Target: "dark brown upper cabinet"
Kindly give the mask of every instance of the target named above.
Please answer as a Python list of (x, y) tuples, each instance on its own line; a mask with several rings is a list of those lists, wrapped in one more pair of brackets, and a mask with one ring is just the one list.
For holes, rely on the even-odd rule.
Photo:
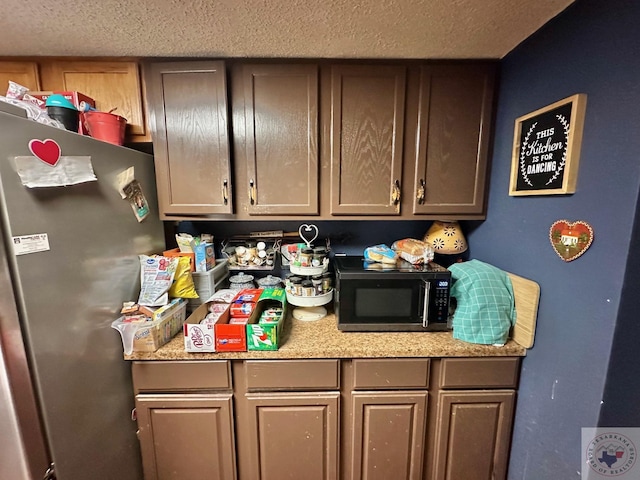
[(225, 64), (220, 61), (152, 63), (147, 68), (146, 77), (155, 161), (159, 203), (162, 219), (170, 219), (174, 216), (200, 216), (232, 213), (232, 190), (229, 145), (228, 113)]
[(246, 184), (247, 199), (241, 198), (245, 189), (239, 188), (239, 207), (250, 215), (319, 215), (318, 134), (318, 65), (300, 64), (285, 65), (279, 64), (248, 64), (241, 67), (244, 114), (244, 161), (238, 151), (236, 170)]
[(492, 117), (495, 70), (495, 64), (474, 64), (470, 65), (442, 65), (422, 66), (420, 74), (417, 146), (413, 184), (413, 213), (437, 215), (483, 215), (485, 206), (485, 191)]
[(405, 114), (406, 66), (366, 65), (332, 65), (330, 72), (330, 81), (327, 94), (330, 98), (330, 115), (324, 116), (329, 125), (324, 139), (325, 153), (329, 155), (330, 174), (330, 215), (399, 215), (400, 211)]

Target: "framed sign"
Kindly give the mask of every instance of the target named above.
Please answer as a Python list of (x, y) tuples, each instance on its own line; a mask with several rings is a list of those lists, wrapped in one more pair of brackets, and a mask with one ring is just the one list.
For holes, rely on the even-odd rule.
[(576, 94), (516, 119), (515, 124), (509, 195), (513, 196), (534, 195), (566, 194), (575, 192), (587, 96), (583, 94)]

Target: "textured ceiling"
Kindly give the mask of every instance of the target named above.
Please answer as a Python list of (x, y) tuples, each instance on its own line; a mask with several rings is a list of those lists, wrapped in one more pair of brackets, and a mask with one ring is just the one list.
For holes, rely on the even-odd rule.
[(92, 56), (281, 57), (374, 58), (423, 58), (428, 59), (501, 58), (575, 0), (212, 0), (83, 0), (3, 0), (0, 24), (0, 55)]

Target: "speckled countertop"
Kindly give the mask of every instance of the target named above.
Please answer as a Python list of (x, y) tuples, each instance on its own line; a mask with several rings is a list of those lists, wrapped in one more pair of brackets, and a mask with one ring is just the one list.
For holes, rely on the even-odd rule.
[(283, 335), (283, 342), (277, 351), (224, 352), (218, 353), (189, 353), (185, 351), (183, 336), (179, 333), (172, 340), (155, 352), (135, 352), (130, 355), (125, 355), (125, 360), (188, 360), (211, 359), (253, 359), (336, 358), (412, 357), (472, 357), (495, 356), (523, 356), (527, 353), (525, 348), (511, 340), (504, 346), (498, 347), (474, 344), (453, 339), (451, 332), (420, 332), (416, 333), (394, 332), (375, 333), (353, 332), (342, 332), (338, 330), (335, 315), (331, 314), (320, 320), (305, 322), (290, 317), (285, 324)]

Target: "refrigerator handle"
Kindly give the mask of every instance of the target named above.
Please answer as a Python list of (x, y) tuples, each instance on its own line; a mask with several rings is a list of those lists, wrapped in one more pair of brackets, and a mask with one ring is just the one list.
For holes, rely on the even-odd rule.
[(55, 475), (55, 471), (54, 464), (55, 463), (51, 462), (49, 467), (46, 471), (44, 475), (43, 480), (55, 480), (56, 476)]

